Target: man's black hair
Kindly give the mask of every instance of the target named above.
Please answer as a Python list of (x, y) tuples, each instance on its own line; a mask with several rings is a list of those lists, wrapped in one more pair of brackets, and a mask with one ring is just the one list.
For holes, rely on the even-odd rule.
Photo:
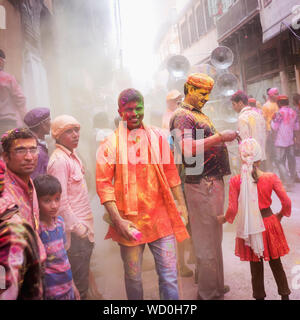
[(241, 90), (237, 91), (231, 98), (231, 101), (238, 103), (238, 102), (243, 101), (241, 102), (245, 105), (248, 105), (248, 96), (242, 91)]
[(2, 135), (1, 142), (3, 150), (3, 152), (9, 153), (11, 147), (13, 143), (16, 139), (35, 139), (37, 142), (37, 139), (35, 135), (27, 128), (18, 128), (10, 130)]

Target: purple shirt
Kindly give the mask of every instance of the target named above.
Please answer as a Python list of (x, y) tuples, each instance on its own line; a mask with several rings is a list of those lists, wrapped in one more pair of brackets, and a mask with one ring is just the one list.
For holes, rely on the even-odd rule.
[(38, 151), (39, 149), (38, 160), (37, 165), (34, 171), (31, 175), (32, 180), (36, 178), (38, 175), (47, 173), (47, 168), (49, 160), (48, 151), (47, 147), (45, 142), (41, 140), (38, 140)]
[(286, 107), (281, 107), (279, 111), (275, 114), (273, 120), (271, 121), (271, 125), (272, 129), (276, 132), (275, 145), (277, 147), (288, 147), (294, 144), (294, 131), (299, 130), (299, 123), (297, 120), (297, 115), (295, 111), (288, 106), (284, 106)]

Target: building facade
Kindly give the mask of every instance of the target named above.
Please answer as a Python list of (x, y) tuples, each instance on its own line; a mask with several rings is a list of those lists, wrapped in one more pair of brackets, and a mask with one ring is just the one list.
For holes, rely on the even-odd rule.
[(233, 66), (235, 73), (239, 75), (242, 84), (242, 88), (259, 100), (264, 102), (266, 95), (266, 90), (271, 87), (278, 87), (281, 93), (289, 95), (300, 91), (299, 80), (297, 84), (300, 57), (299, 52), (299, 43), (294, 34), (299, 30), (293, 30), (292, 26), (293, 14), (293, 9), (297, 2), (293, 0), (284, 1), (268, 0), (240, 0), (233, 3), (232, 7), (217, 20), (217, 25), (218, 41), (220, 45), (225, 45), (232, 49), (235, 55), (235, 62)]
[[(291, 95), (296, 92), (300, 92), (299, 69), (300, 53), (299, 42), (300, 18), (300, 6), (297, 0), (289, 0), (285, 1), (273, 0), (191, 0), (178, 16), (176, 22), (159, 38), (164, 40), (159, 47), (159, 56), (166, 59), (168, 55), (164, 55), (163, 51), (167, 52), (165, 39), (170, 39), (173, 30), (177, 30), (178, 41), (177, 54), (185, 55), (193, 66), (209, 62), (211, 53), (216, 46), (227, 46), (234, 52), (234, 61), (229, 71), (238, 78), (239, 87), (263, 102), (268, 88), (273, 87), (278, 87), (281, 93)], [(173, 34), (173, 43), (176, 40)]]
[[(219, 1), (203, 0), (189, 0), (183, 10), (179, 12), (174, 20), (169, 23), (169, 26), (164, 28), (158, 36), (157, 49), (159, 53), (159, 74), (164, 73), (165, 86), (167, 86), (168, 74), (166, 67), (168, 61), (172, 55), (181, 55), (187, 58), (190, 64), (190, 72), (199, 71), (204, 72), (216, 76), (216, 69), (211, 67), (210, 60), (212, 51), (219, 46), (217, 28), (217, 22), (219, 18), (230, 9), (233, 1), (224, 1), (224, 6), (220, 8)], [(211, 102), (205, 107), (205, 111), (214, 121), (218, 129), (228, 128), (227, 119), (232, 127), (236, 122), (236, 117), (229, 105), (231, 105), (227, 97), (221, 99), (216, 85), (211, 93)], [(171, 47), (167, 44), (176, 44)]]
[(7, 58), (6, 71), (14, 75), (23, 88), (27, 101), (27, 109), (42, 106), (49, 106), (50, 104), (48, 80), (44, 54), (46, 53), (46, 41), (43, 41), (45, 33), (51, 34), (51, 29), (49, 25), (52, 15), (52, 0), (45, 1), (41, 0), (0, 0), (2, 26), (0, 29), (0, 47), (5, 51)]
[[(116, 1), (106, 0), (10, 0), (0, 0), (0, 48), (4, 50), (7, 58), (5, 70), (14, 75), (22, 87), (27, 99), (27, 108), (44, 107), (50, 107), (52, 118), (60, 114), (69, 114), (74, 116), (82, 123), (81, 140), (79, 151), (88, 168), (93, 168), (90, 164), (94, 163), (96, 150), (91, 150), (93, 133), (93, 116), (99, 111), (107, 111), (110, 117), (111, 104), (109, 100), (117, 58), (119, 53), (117, 34)], [(93, 180), (92, 172), (88, 172), (88, 176)]]

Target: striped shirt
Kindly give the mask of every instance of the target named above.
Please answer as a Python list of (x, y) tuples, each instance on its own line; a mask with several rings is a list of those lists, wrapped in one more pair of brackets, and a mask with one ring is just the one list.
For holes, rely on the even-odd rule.
[[(186, 169), (185, 183), (198, 183), (202, 178), (209, 177), (222, 177), (231, 174), (230, 168), (228, 151), (225, 144), (221, 143), (210, 148), (202, 153), (203, 152), (197, 153), (197, 157), (189, 158), (182, 155), (183, 164)], [(175, 135), (174, 140), (175, 148), (181, 153), (182, 139), (189, 139), (196, 140), (210, 137), (217, 133), (217, 131), (209, 118), (199, 110), (188, 104), (183, 102), (179, 108), (174, 112), (170, 121), (170, 131), (177, 129), (180, 133), (179, 135)], [(188, 172), (188, 168), (194, 168), (194, 172), (189, 175)], [(198, 167), (196, 163), (200, 164)]]
[(75, 298), (72, 283), (72, 274), (70, 265), (65, 247), (66, 239), (64, 221), (62, 217), (58, 216), (53, 222), (52, 226), (47, 226), (42, 220), (40, 223), (40, 237), (46, 249), (47, 257), (45, 264), (44, 285), (44, 289), (45, 299), (50, 300), (74, 300)]

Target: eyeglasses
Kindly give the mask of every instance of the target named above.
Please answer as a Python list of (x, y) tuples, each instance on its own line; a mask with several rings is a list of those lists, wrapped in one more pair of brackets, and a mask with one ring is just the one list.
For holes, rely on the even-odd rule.
[(13, 150), (13, 152), (17, 155), (21, 156), (25, 156), (28, 152), (32, 155), (37, 155), (39, 152), (38, 148), (34, 147), (35, 148), (18, 148)]

